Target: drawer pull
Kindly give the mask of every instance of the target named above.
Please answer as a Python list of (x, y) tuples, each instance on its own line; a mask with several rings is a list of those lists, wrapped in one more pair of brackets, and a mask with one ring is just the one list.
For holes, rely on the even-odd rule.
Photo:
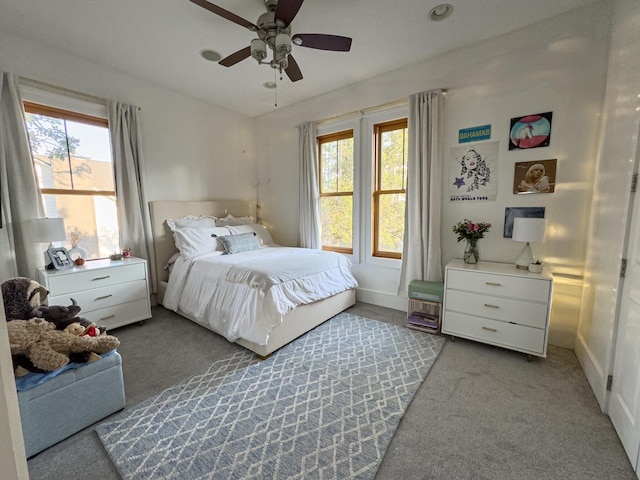
[(493, 332), (497, 332), (497, 329), (484, 326), (483, 325), (482, 329), (488, 331)]
[(115, 314), (114, 314), (100, 318), (100, 321), (103, 321), (108, 319), (116, 317), (115, 316)]
[(501, 286), (501, 283), (493, 282), (485, 282), (486, 285), (495, 286)]
[(110, 275), (105, 275), (107, 276), (97, 277), (92, 279), (92, 281), (102, 280), (110, 278)]
[(486, 304), (485, 302), (484, 306), (490, 308), (498, 309), (499, 307), (500, 306), (490, 304)]
[(101, 296), (94, 299), (94, 300), (98, 301), (96, 300), (101, 300), (109, 298), (113, 296), (112, 294), (108, 294), (108, 295)]

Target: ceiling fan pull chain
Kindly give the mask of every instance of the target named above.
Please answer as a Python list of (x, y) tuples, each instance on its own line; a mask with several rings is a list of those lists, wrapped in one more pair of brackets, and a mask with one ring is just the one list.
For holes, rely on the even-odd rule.
[(274, 105), (277, 109), (277, 76), (275, 68), (274, 71), (274, 80), (275, 88), (273, 89), (274, 91)]

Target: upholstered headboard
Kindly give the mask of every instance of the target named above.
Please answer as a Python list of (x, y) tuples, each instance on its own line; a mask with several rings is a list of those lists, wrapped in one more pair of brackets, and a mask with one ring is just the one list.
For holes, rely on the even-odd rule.
[(158, 291), (157, 296), (158, 303), (162, 303), (168, 280), (168, 273), (164, 268), (165, 264), (173, 254), (177, 252), (172, 234), (166, 222), (167, 219), (181, 218), (187, 215), (205, 215), (219, 217), (223, 217), (229, 214), (237, 217), (251, 215), (255, 216), (254, 203), (242, 200), (212, 200), (208, 201), (153, 201), (149, 203), (155, 253)]

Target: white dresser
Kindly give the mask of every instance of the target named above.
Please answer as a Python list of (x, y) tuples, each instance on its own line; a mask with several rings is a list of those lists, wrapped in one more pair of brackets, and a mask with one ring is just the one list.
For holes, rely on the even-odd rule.
[(108, 259), (88, 261), (83, 265), (60, 271), (39, 268), (38, 273), (38, 282), (50, 291), (46, 302), (50, 305), (70, 305), (72, 297), (81, 308), (79, 315), (99, 326), (106, 326), (108, 330), (152, 317), (151, 313), (146, 261), (138, 258), (128, 258), (114, 261)]
[(447, 264), (445, 271), (445, 284), (442, 333), (469, 339), (518, 351), (531, 355), (546, 357), (547, 343), (553, 284), (553, 277), (545, 271), (538, 274), (519, 269), (513, 264), (481, 262), (475, 265), (466, 264), (461, 260), (456, 259)]

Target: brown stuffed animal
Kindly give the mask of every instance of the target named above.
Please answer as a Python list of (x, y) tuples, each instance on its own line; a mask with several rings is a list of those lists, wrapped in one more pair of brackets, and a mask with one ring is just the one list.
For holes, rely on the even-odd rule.
[(91, 337), (86, 335), (81, 336), (62, 330), (56, 330), (55, 325), (42, 319), (35, 318), (30, 320), (15, 320), (7, 324), (11, 351), (12, 355), (24, 355), (29, 358), (35, 367), (47, 371), (51, 371), (61, 368), (69, 363), (69, 355), (74, 352), (94, 352), (98, 354), (104, 354), (116, 348), (120, 343), (118, 339), (110, 335)]

